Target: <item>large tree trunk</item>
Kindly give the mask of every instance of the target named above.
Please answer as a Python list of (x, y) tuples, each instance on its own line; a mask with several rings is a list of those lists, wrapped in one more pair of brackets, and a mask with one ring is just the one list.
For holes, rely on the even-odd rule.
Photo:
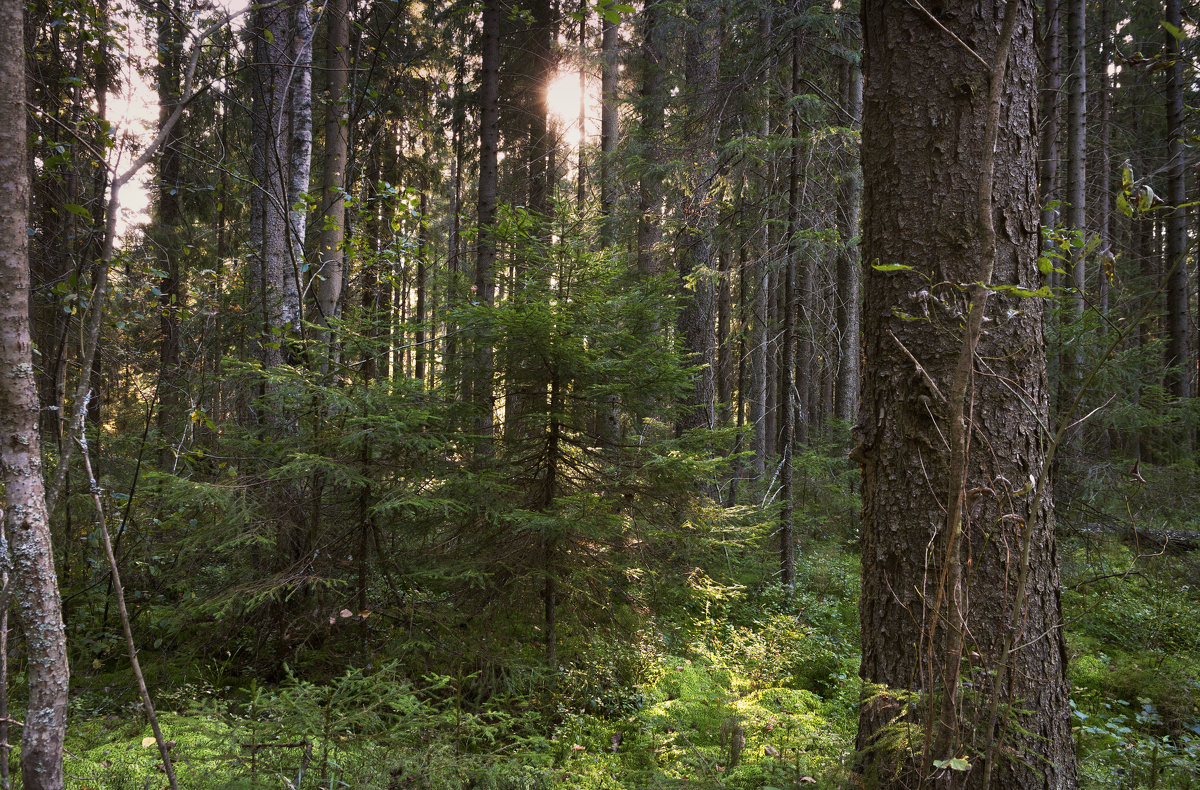
[[(936, 5), (938, 17), (916, 5), (873, 0), (864, 4), (864, 258), (875, 265), (865, 279), (864, 333), (866, 363), (856, 458), (863, 464), (861, 674), (869, 689), (860, 711), (860, 767), (873, 787), (1072, 788), (1077, 785), (1048, 476), (1048, 403), (1041, 299), (1020, 299), (977, 283), (1037, 288), (1036, 67), (1031, 0), (960, 0)], [(932, 762), (968, 756), (967, 771), (940, 770)], [(971, 52), (946, 31), (973, 46)]]
[(29, 698), (23, 733), (21, 759), (23, 786), (28, 790), (60, 790), (63, 786), (63, 759), (69, 673), (59, 594), (50, 541), (50, 525), (44, 495), (38, 427), (38, 403), (32, 358), (29, 312), (28, 210), (29, 180), (27, 156), (24, 57), (22, 5), (18, 0), (1, 0), (0, 5), (0, 171), (6, 175), (0, 181), (0, 371), (0, 477), (5, 495), (5, 528), (10, 544), (12, 567), (11, 580), (26, 644)]

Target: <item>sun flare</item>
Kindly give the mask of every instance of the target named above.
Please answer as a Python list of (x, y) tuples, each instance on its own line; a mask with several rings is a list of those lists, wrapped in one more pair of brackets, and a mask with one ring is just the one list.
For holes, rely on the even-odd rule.
[(587, 118), (587, 127), (590, 134), (599, 114), (600, 92), (598, 81), (588, 78), (581, 87), (579, 71), (560, 71), (550, 83), (547, 89), (547, 108), (550, 115), (561, 125), (566, 128), (577, 127), (580, 113), (581, 97), (585, 100), (585, 114)]

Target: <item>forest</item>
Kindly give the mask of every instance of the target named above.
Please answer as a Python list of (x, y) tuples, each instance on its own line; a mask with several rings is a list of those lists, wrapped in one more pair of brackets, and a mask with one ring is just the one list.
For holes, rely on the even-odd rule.
[(1200, 8), (1173, 0), (0, 0), (0, 789), (53, 790), (629, 790), (854, 788), (1189, 789), (1200, 786), (1200, 331), (1200, 155)]

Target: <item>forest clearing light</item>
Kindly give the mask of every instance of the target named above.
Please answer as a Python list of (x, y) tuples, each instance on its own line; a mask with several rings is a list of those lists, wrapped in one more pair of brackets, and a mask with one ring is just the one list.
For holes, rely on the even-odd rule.
[(581, 98), (585, 100), (586, 132), (589, 138), (599, 134), (600, 98), (600, 82), (587, 76), (581, 89), (580, 72), (576, 70), (564, 70), (558, 72), (547, 88), (546, 100), (548, 113), (560, 126), (563, 130), (578, 130)]
[[(121, 45), (127, 55), (121, 63), (121, 78), (109, 93), (109, 119), (117, 135), (118, 144), (109, 155), (108, 167), (115, 172), (122, 170), (153, 137), (159, 121), (158, 96), (151, 76), (137, 66), (136, 60), (149, 62), (155, 45), (153, 33), (143, 17), (126, 9), (117, 11), (117, 18), (124, 24)], [(117, 224), (118, 241), (134, 228), (149, 221), (152, 200), (153, 178), (151, 169), (147, 168), (137, 174), (122, 191)], [(234, 32), (242, 30), (247, 23), (251, 0), (214, 0), (210, 9), (226, 12)], [(188, 55), (195, 44), (194, 34), (198, 28), (191, 19), (191, 25), (184, 48)]]

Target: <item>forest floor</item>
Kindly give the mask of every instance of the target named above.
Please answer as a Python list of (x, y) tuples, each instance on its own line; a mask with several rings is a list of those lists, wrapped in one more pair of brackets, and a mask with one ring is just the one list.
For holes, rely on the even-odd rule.
[[(751, 790), (854, 786), (849, 774), (858, 704), (858, 565), (853, 534), (804, 540), (795, 599), (746, 580), (764, 577), (768, 552), (732, 555), (656, 589), (654, 610), (620, 631), (562, 632), (563, 660), (556, 674), (546, 672), (533, 645), (516, 646), (490, 664), (443, 674), (413, 666), (403, 647), (346, 661), (330, 658), (320, 679), (291, 676), (274, 683), (249, 681), (218, 661), (198, 662), (147, 649), (144, 656), (182, 788), (240, 790), (275, 788), (386, 788), (390, 790), (480, 790), (712, 788)], [(1200, 782), (1200, 554), (1137, 546), (1125, 534), (1085, 527), (1098, 505), (1079, 498), (1060, 519), (1060, 544), (1076, 739), (1084, 788), (1192, 788)], [(114, 662), (75, 669), (66, 772), (73, 790), (137, 790), (167, 786), (155, 745), (127, 672)]]

